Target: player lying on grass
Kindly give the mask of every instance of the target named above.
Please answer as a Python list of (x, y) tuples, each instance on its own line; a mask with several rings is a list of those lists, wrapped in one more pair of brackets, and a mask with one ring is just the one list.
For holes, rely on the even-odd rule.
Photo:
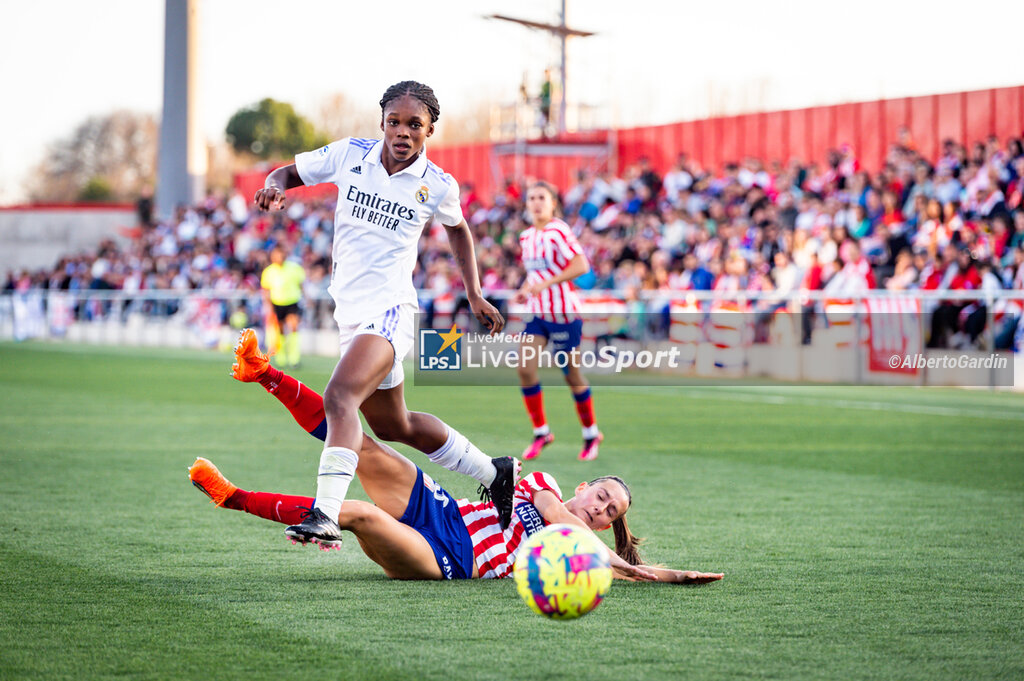
[[(723, 575), (643, 566), (637, 547), (640, 541), (631, 534), (624, 516), (631, 503), (631, 491), (620, 478), (609, 476), (578, 484), (575, 497), (563, 503), (558, 485), (550, 475), (536, 472), (519, 481), (514, 488), (511, 524), (503, 531), (495, 503), (455, 500), (404, 456), (364, 434), (356, 473), (372, 503), (345, 500), (337, 520), (341, 527), (354, 533), (367, 556), (379, 564), (390, 578), (403, 579), (499, 578), (511, 575), (517, 549), (525, 537), (549, 523), (566, 523), (594, 530), (614, 528), (616, 551), (608, 557), (620, 578), (686, 583), (703, 583), (720, 579)], [(286, 524), (298, 524), (313, 506), (314, 498), (240, 490), (231, 483), (207, 459), (198, 458), (189, 471), (191, 481), (218, 505)], [(324, 414), (322, 397), (290, 376), (269, 367), (251, 338), (237, 347), (233, 377), (246, 382), (259, 382), (287, 408), (301, 427), (315, 437), (323, 439)]]
[[(632, 535), (624, 518), (632, 500), (628, 486), (618, 477), (607, 476), (577, 485), (574, 497), (564, 502), (554, 477), (542, 472), (531, 472), (516, 484), (511, 525), (503, 532), (494, 503), (456, 500), (403, 455), (365, 435), (356, 473), (372, 503), (346, 499), (336, 520), (341, 528), (354, 533), (364, 553), (392, 579), (438, 579), (499, 578), (511, 576), (518, 548), (524, 539), (547, 524), (564, 523), (594, 531), (614, 527), (616, 550), (608, 554), (616, 577), (641, 581), (698, 584), (719, 580), (723, 575), (643, 565), (637, 549), (638, 539)], [(243, 490), (229, 482), (208, 459), (198, 458), (189, 470), (190, 481), (221, 507), (242, 511), (283, 524), (295, 524), (311, 511), (314, 498)]]

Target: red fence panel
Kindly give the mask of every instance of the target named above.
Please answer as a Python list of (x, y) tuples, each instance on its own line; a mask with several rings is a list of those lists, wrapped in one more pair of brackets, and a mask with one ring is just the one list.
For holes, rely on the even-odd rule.
[(860, 152), (861, 140), (859, 121), (859, 112), (856, 104), (842, 104), (834, 107), (835, 130), (834, 134), (835, 146), (850, 145), (858, 153)]
[(743, 132), (745, 143), (745, 153), (760, 159), (764, 157), (763, 113), (744, 115), (740, 124), (743, 128)]
[(951, 138), (957, 140), (962, 138), (965, 123), (963, 107), (964, 98), (962, 93), (937, 95), (936, 104), (936, 137), (941, 145), (942, 140)]
[(657, 171), (663, 174), (669, 170), (675, 162), (677, 155), (677, 150), (675, 144), (675, 125), (663, 125), (656, 128), (657, 133), (655, 141), (656, 153), (651, 156), (652, 163)]
[(743, 157), (742, 143), (740, 137), (737, 133), (738, 124), (736, 117), (717, 118), (716, 123), (717, 123), (715, 136), (721, 159), (724, 163), (741, 162)]
[(628, 128), (618, 132), (618, 145), (619, 173), (626, 167), (635, 164), (644, 153), (643, 140), (641, 134), (641, 128)]
[(788, 149), (787, 158), (779, 160), (785, 161), (795, 158), (805, 162), (811, 159), (813, 155), (813, 145), (810, 109), (800, 109), (789, 112)]
[(708, 119), (706, 120), (698, 121), (697, 130), (697, 155), (703, 167), (709, 169), (719, 169), (719, 160), (716, 154), (714, 119)]
[[(874, 171), (881, 167), (889, 144), (895, 141), (902, 126), (908, 128), (913, 142), (926, 158), (936, 158), (943, 139), (951, 138), (968, 145), (995, 133), (1001, 141), (1024, 132), (1024, 86), (980, 91), (894, 99), (753, 114), (617, 130), (617, 169), (618, 173), (647, 155), (657, 172), (665, 172), (681, 153), (686, 153), (706, 168), (719, 170), (725, 162), (739, 161), (750, 155), (768, 163), (798, 158), (805, 162), (822, 162), (827, 150), (849, 142), (866, 170)], [(430, 149), (430, 158), (462, 181), (473, 181), (482, 195), (491, 194), (494, 182), (489, 144)], [(592, 165), (591, 159), (574, 157), (528, 157), (521, 166), (527, 174), (550, 179), (564, 188), (573, 182), (576, 170)], [(517, 173), (513, 156), (499, 157), (500, 174), (511, 178)], [(250, 178), (244, 182), (247, 188), (257, 180)], [(241, 186), (244, 175), (240, 175), (235, 186)]]
[(966, 139), (963, 143), (969, 145), (975, 141), (984, 140), (992, 131), (994, 119), (992, 108), (992, 90), (966, 92), (965, 100)]
[(937, 109), (937, 96), (923, 96), (909, 99), (910, 115), (909, 127), (912, 139), (917, 150), (927, 158), (934, 158), (938, 148), (936, 134), (938, 122)]
[(882, 129), (883, 137), (888, 144), (896, 141), (900, 129), (904, 127), (909, 127), (910, 122), (909, 118), (910, 114), (909, 101), (907, 98), (894, 99), (884, 100), (884, 114), (883, 125)]
[(787, 125), (786, 119), (789, 112), (779, 111), (765, 114), (764, 127), (764, 151), (762, 160), (768, 164), (777, 160), (784, 163), (789, 160), (785, 142)]
[(836, 146), (835, 140), (834, 113), (833, 107), (816, 107), (809, 110), (812, 145), (814, 152), (814, 157), (806, 161), (821, 161), (826, 151)]
[(862, 165), (868, 172), (876, 172), (881, 166), (881, 162), (884, 157), (887, 137), (883, 129), (884, 121), (884, 103), (879, 101), (861, 103), (859, 112), (860, 130), (860, 147), (855, 150)]
[(1020, 137), (1024, 131), (1024, 93), (1024, 86), (1015, 88), (1002, 88), (995, 91), (995, 123), (993, 132), (997, 135), (1001, 142), (1005, 142), (1006, 138), (1013, 137)]

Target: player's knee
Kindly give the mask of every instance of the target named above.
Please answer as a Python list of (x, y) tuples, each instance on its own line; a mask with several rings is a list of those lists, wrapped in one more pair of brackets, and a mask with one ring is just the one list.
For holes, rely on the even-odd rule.
[(354, 500), (345, 502), (339, 515), (339, 524), (342, 528), (356, 533), (369, 526), (375, 521), (376, 516), (382, 512), (379, 508), (367, 502)]
[(324, 410), (326, 415), (336, 417), (348, 415), (353, 416), (357, 414), (358, 410), (358, 401), (353, 391), (347, 386), (343, 384), (337, 384), (332, 381), (328, 385), (323, 394)]
[(367, 418), (367, 422), (376, 437), (385, 441), (407, 443), (413, 437), (413, 428), (407, 413), (405, 416), (391, 415), (385, 418)]

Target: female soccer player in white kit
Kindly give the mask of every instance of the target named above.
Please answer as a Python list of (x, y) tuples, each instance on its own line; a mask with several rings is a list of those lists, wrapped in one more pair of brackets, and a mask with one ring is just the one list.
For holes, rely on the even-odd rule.
[(335, 302), (335, 318), (339, 326), (341, 357), (323, 393), (327, 432), (318, 475), (316, 503), (303, 522), (286, 528), (286, 535), (303, 543), (311, 541), (326, 547), (340, 547), (342, 533), (336, 521), (357, 466), (363, 435), (359, 418), (360, 409), (376, 437), (416, 447), (437, 464), (478, 479), (497, 507), (504, 527), (509, 523), (518, 462), (509, 457), (490, 459), (459, 433), (432, 415), (408, 411), (404, 402), (402, 360), (413, 345), (417, 296), (411, 280), (423, 226), (436, 217), (444, 226), (462, 274), (469, 304), (475, 317), (492, 332), (501, 332), (505, 319), (482, 296), (471, 233), (460, 209), (458, 182), (427, 159), (423, 147), (441, 113), (431, 88), (410, 80), (389, 87), (381, 100), (383, 140), (347, 138), (296, 156), (295, 163), (273, 171), (255, 196), (256, 205), (263, 210), (283, 208), (286, 189), (328, 182), (338, 185), (330, 292)]

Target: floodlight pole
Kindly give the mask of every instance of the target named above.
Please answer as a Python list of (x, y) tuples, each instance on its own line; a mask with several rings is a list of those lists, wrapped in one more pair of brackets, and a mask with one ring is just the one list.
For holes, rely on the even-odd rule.
[(559, 100), (558, 134), (563, 135), (566, 131), (566, 113), (567, 69), (567, 65), (566, 0), (561, 0), (560, 23), (561, 32), (560, 33), (560, 82), (561, 90)]
[(157, 214), (162, 218), (171, 217), (178, 205), (193, 205), (204, 197), (207, 168), (207, 153), (200, 129), (199, 100), (199, 12), (201, 0), (165, 0), (165, 28), (163, 102), (158, 157), (156, 203)]
[(560, 41), (560, 98), (558, 112), (558, 131), (559, 135), (566, 133), (567, 49), (567, 40), (568, 36), (587, 37), (594, 35), (594, 33), (568, 28), (566, 21), (566, 8), (567, 0), (561, 0), (560, 24), (551, 24), (499, 15), (490, 15), (490, 18), (513, 22), (535, 30), (542, 30), (559, 37)]

